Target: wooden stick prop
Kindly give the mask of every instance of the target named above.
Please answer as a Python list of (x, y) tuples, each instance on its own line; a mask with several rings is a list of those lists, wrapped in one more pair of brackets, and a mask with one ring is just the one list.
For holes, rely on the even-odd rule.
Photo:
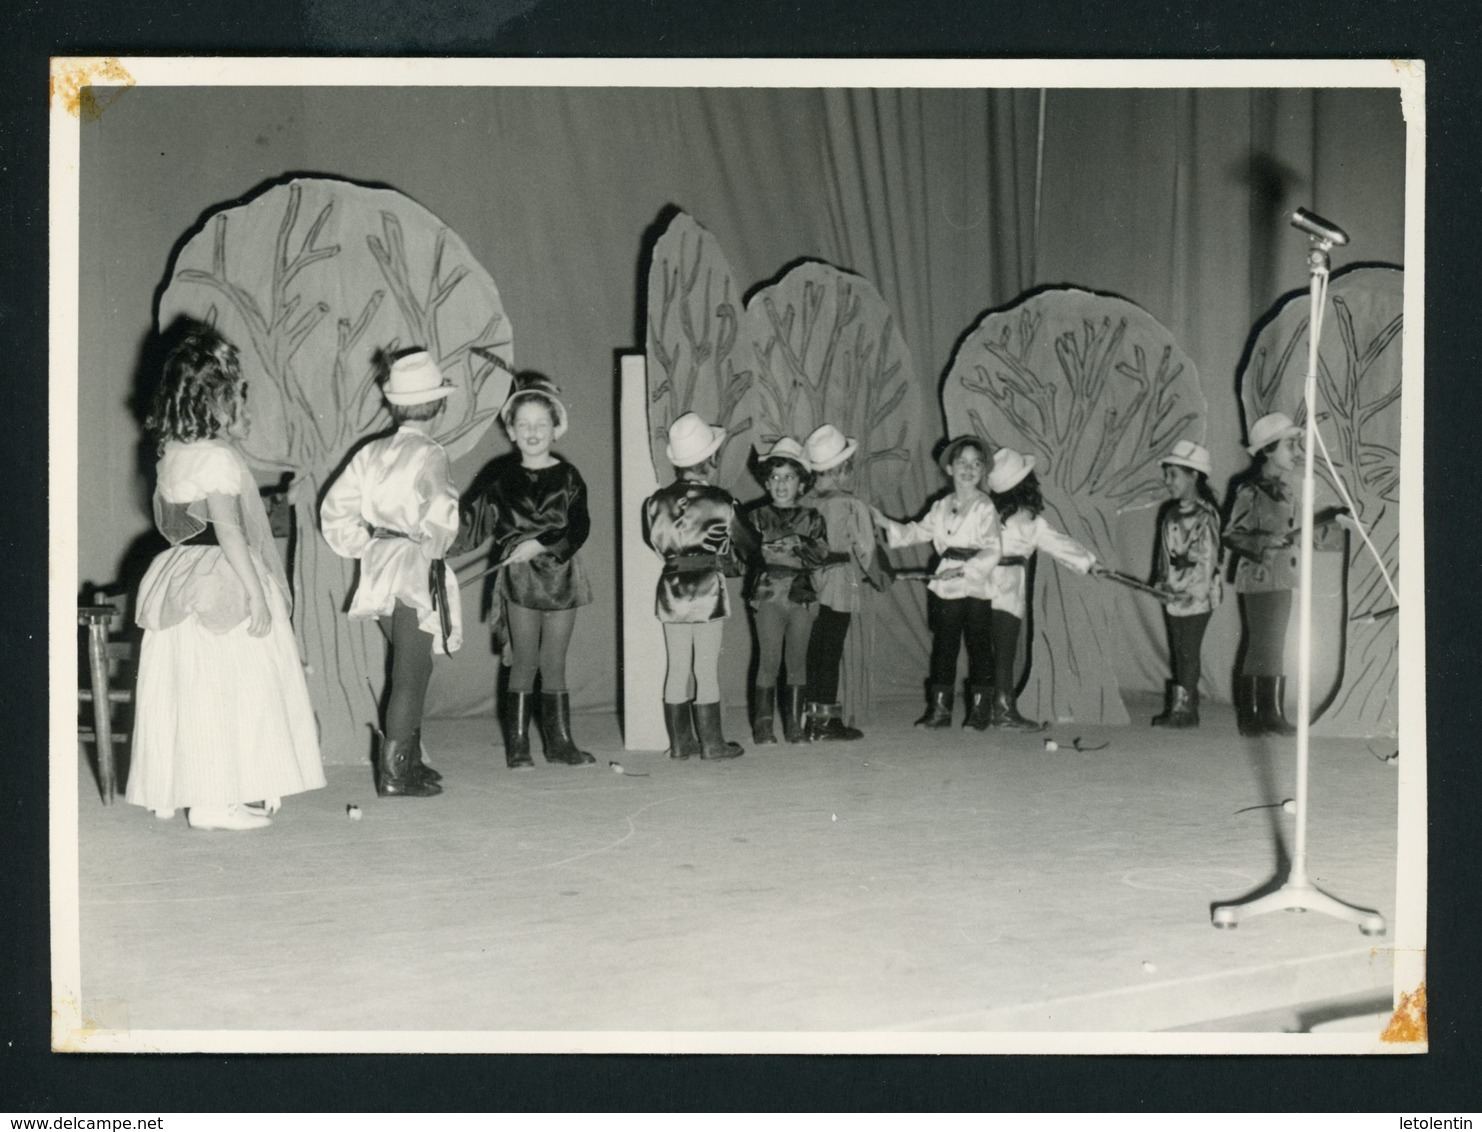
[(1152, 596), (1163, 602), (1167, 602), (1175, 596), (1172, 592), (1146, 583), (1132, 576), (1107, 568), (1103, 567), (1100, 576), (1116, 582), (1142, 593)]

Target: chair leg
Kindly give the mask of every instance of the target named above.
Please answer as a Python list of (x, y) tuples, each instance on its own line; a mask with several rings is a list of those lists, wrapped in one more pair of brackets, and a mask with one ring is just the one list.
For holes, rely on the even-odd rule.
[(115, 774), (107, 657), (108, 622), (104, 620), (89, 620), (88, 630), (90, 678), (93, 698), (94, 732), (101, 790), (104, 804), (111, 804), (115, 795)]

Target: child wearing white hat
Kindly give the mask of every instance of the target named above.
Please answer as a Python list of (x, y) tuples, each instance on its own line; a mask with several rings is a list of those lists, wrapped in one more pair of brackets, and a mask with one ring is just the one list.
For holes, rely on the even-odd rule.
[(566, 659), (579, 608), (592, 602), (591, 588), (579, 554), (591, 530), (587, 486), (575, 466), (552, 451), (553, 444), (566, 434), (569, 418), (558, 387), (540, 374), (522, 373), (515, 379), (499, 416), (516, 451), (495, 461), (463, 503), (463, 533), (452, 551), (472, 550), (491, 539), (495, 576), (491, 631), (498, 651), (508, 637), (510, 666), (500, 714), (507, 768), (530, 769), (530, 733), (538, 678), (543, 755), (547, 762), (581, 767), (595, 764), (595, 757), (578, 746), (572, 735)]
[(1205, 447), (1182, 438), (1161, 461), (1163, 479), (1171, 499), (1160, 509), (1153, 582), (1172, 593), (1164, 608), (1173, 679), (1168, 683), (1164, 711), (1150, 721), (1153, 726), (1176, 728), (1197, 727), (1202, 642), (1211, 614), (1222, 598), (1221, 565), (1221, 531), (1218, 504), (1210, 486), (1211, 458)]
[(829, 555), (815, 575), (820, 600), (808, 647), (808, 697), (805, 741), (851, 741), (863, 738), (863, 731), (846, 723), (838, 689), (844, 645), (853, 615), (860, 609), (860, 583), (874, 566), (875, 542), (869, 507), (847, 489), (859, 441), (847, 437), (833, 425), (825, 424), (814, 430), (804, 442), (805, 455), (817, 478), (806, 502), (823, 516), (828, 536)]
[(729, 493), (709, 483), (727, 432), (690, 411), (675, 419), (668, 430), (667, 457), (678, 473), (676, 481), (645, 500), (642, 526), (644, 541), (665, 560), (656, 595), (656, 614), (664, 629), (668, 666), (664, 694), (664, 717), (670, 741), (670, 758), (728, 759), (744, 754), (741, 745), (724, 740), (718, 671), (724, 619), (730, 614), (725, 576), (758, 554), (759, 541)]
[(326, 493), (319, 509), (323, 537), (337, 555), (360, 560), (359, 580), (348, 612), (351, 619), (376, 619), (391, 642), (391, 668), (384, 732), (380, 734), (375, 764), (377, 793), (383, 797), (426, 797), (441, 794), (440, 774), (422, 762), (420, 737), (423, 708), (435, 653), (450, 654), (461, 646), (461, 604), (456, 586), (447, 587), (442, 562), (458, 531), (458, 494), (451, 480), (448, 454), (430, 433), (451, 389), (428, 352), (414, 349), (394, 359), (382, 388), (396, 432), (362, 445)]
[(1042, 724), (1026, 719), (1018, 713), (1015, 691), (1015, 660), (1019, 635), (1029, 599), (1026, 576), (1029, 556), (1041, 550), (1078, 573), (1097, 575), (1103, 572), (1093, 553), (1072, 538), (1054, 529), (1041, 514), (1045, 506), (1035, 470), (1036, 459), (1003, 447), (995, 453), (987, 487), (1000, 516), (1002, 555), (993, 573), (994, 607), (992, 612), (995, 678), (991, 726), (1003, 729), (1037, 730)]
[[(1301, 430), (1284, 413), (1276, 412), (1261, 416), (1250, 428), (1247, 449), (1253, 460), (1249, 476), (1237, 486), (1223, 541), (1237, 555), (1235, 586), (1244, 616), (1246, 638), (1243, 665), (1235, 687), (1238, 731), (1243, 735), (1294, 736), (1296, 728), (1284, 718), (1284, 654), (1293, 591), (1298, 585), (1298, 543), (1301, 531), (1296, 517), (1296, 494), (1289, 481), (1296, 468)], [(1342, 546), (1341, 533), (1332, 525), (1345, 510), (1337, 507), (1314, 516), (1314, 549), (1336, 549)]]
[(801, 443), (790, 437), (781, 437), (765, 452), (757, 450), (753, 470), (768, 496), (747, 510), (746, 517), (760, 539), (762, 560), (750, 577), (749, 595), (757, 641), (758, 660), (753, 693), (753, 742), (759, 746), (775, 744), (774, 721), (777, 705), (777, 682), (785, 655), (787, 682), (782, 707), (784, 738), (789, 744), (802, 743), (808, 648), (818, 597), (812, 572), (825, 563), (828, 553), (827, 529), (823, 517), (813, 507), (800, 504), (800, 497), (812, 486), (813, 476)]

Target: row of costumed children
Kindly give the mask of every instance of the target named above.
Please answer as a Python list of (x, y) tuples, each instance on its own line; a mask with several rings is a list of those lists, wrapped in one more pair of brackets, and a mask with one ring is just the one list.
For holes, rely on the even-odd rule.
[[(711, 481), (726, 432), (690, 412), (670, 425), (667, 453), (677, 479), (645, 501), (644, 540), (664, 559), (655, 603), (668, 651), (663, 710), (673, 758), (726, 759), (744, 752), (723, 736), (718, 672), (722, 622), (730, 613), (725, 576), (746, 571), (758, 645), (752, 741), (773, 744), (777, 708), (787, 742), (847, 741), (863, 737), (844, 721), (838, 690), (843, 646), (865, 582), (883, 585), (874, 527), (896, 548), (930, 541), (940, 557), (930, 585), (934, 630), (928, 728), (950, 724), (957, 654), (965, 637), (969, 659), (967, 724), (975, 727), (1030, 728), (1012, 699), (1012, 659), (1025, 609), (1024, 563), (1039, 549), (1078, 572), (1103, 573), (1092, 553), (1045, 522), (1032, 458), (964, 436), (947, 445), (940, 460), (953, 488), (914, 523), (891, 520), (847, 490), (858, 442), (826, 424), (801, 442), (783, 437), (754, 461), (767, 498), (748, 510)], [(536, 700), (545, 760), (579, 767), (596, 762), (573, 738), (565, 663), (578, 609), (593, 599), (579, 553), (590, 532), (587, 487), (576, 468), (551, 450), (569, 426), (558, 388), (539, 376), (517, 377), (499, 416), (516, 450), (460, 504), (447, 453), (431, 434), (451, 387), (426, 351), (412, 350), (392, 362), (382, 391), (396, 431), (359, 447), (321, 500), (320, 531), (335, 553), (360, 562), (349, 618), (376, 620), (389, 643), (390, 676), (373, 767), (381, 797), (428, 797), (441, 793), (441, 776), (423, 757), (422, 713), (435, 655), (457, 651), (462, 639), (461, 601), (443, 560), (492, 544), (495, 641), (508, 643), (509, 676), (499, 712), (508, 767), (529, 768)], [(237, 350), (215, 330), (200, 329), (168, 355), (146, 426), (158, 444), (155, 522), (171, 546), (154, 560), (141, 585), (136, 615), (142, 629), (132, 765), (125, 797), (166, 819), (183, 808), (193, 829), (252, 829), (269, 824), (283, 797), (324, 785), (315, 721), (290, 622), (291, 595), (253, 477), (239, 449), (253, 425)], [(1190, 602), (1169, 617), (1204, 617), (1218, 600), (1218, 539), (1173, 537), (1164, 523), (1166, 585)], [(1239, 498), (1226, 541), (1257, 561), (1291, 545), (1266, 536), (1272, 494), (1282, 499), (1280, 478), (1243, 510)], [(1184, 441), (1166, 461), (1178, 513), (1209, 507), (1195, 492), (1178, 496), (1177, 468), (1207, 476), (1208, 454)], [(1171, 630), (1178, 686), (1197, 689), (1197, 638)], [(1258, 449), (1276, 470), (1289, 465), (1292, 428), (1287, 420)], [(1173, 701), (1162, 722), (1186, 723), (1194, 704)], [(1279, 601), (1267, 600), (1263, 624), (1284, 617)]]

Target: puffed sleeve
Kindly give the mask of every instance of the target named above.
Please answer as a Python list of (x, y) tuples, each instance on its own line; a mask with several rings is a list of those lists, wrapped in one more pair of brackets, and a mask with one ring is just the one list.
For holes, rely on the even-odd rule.
[(731, 513), (729, 533), (730, 537), (730, 554), (733, 561), (739, 566), (754, 562), (759, 564), (762, 558), (761, 547), (761, 538), (739, 505), (732, 501), (730, 509)]
[(325, 541), (338, 556), (349, 558), (360, 558), (371, 541), (371, 533), (362, 519), (362, 484), (365, 453), (368, 449), (361, 449), (327, 491), (320, 507), (320, 528)]
[(885, 530), (888, 545), (894, 550), (934, 540), (939, 533), (941, 528), (939, 509), (934, 503), (920, 520), (903, 523), (887, 518), (888, 525)]
[(430, 560), (445, 558), (459, 531), (459, 510), (458, 495), (451, 480), (450, 462), (445, 450), (439, 446), (430, 449), (417, 479), (417, 490), (424, 503), (421, 524), (423, 539), (420, 544), (424, 556)]
[(1075, 540), (1054, 529), (1042, 516), (1036, 516), (1033, 529), (1036, 549), (1044, 551), (1056, 560), (1079, 573), (1087, 573), (1096, 562), (1096, 556)]
[(562, 529), (545, 532), (538, 536), (538, 542), (559, 562), (567, 562), (585, 544), (590, 532), (590, 519), (587, 488), (582, 478), (575, 468), (567, 464), (567, 492), (566, 527)]
[(826, 523), (821, 514), (812, 508), (802, 508), (803, 514), (798, 523), (797, 532), (799, 539), (798, 555), (803, 567), (810, 569), (817, 568), (826, 562), (829, 552)]
[(187, 503), (204, 499), (211, 494), (239, 495), (242, 489), (241, 474), (237, 462), (223, 446), (211, 443), (170, 446), (161, 460), (157, 487), (167, 503)]
[(849, 512), (852, 520), (849, 531), (852, 553), (861, 571), (869, 573), (874, 561), (876, 545), (872, 516), (868, 506), (862, 501), (854, 499)]

